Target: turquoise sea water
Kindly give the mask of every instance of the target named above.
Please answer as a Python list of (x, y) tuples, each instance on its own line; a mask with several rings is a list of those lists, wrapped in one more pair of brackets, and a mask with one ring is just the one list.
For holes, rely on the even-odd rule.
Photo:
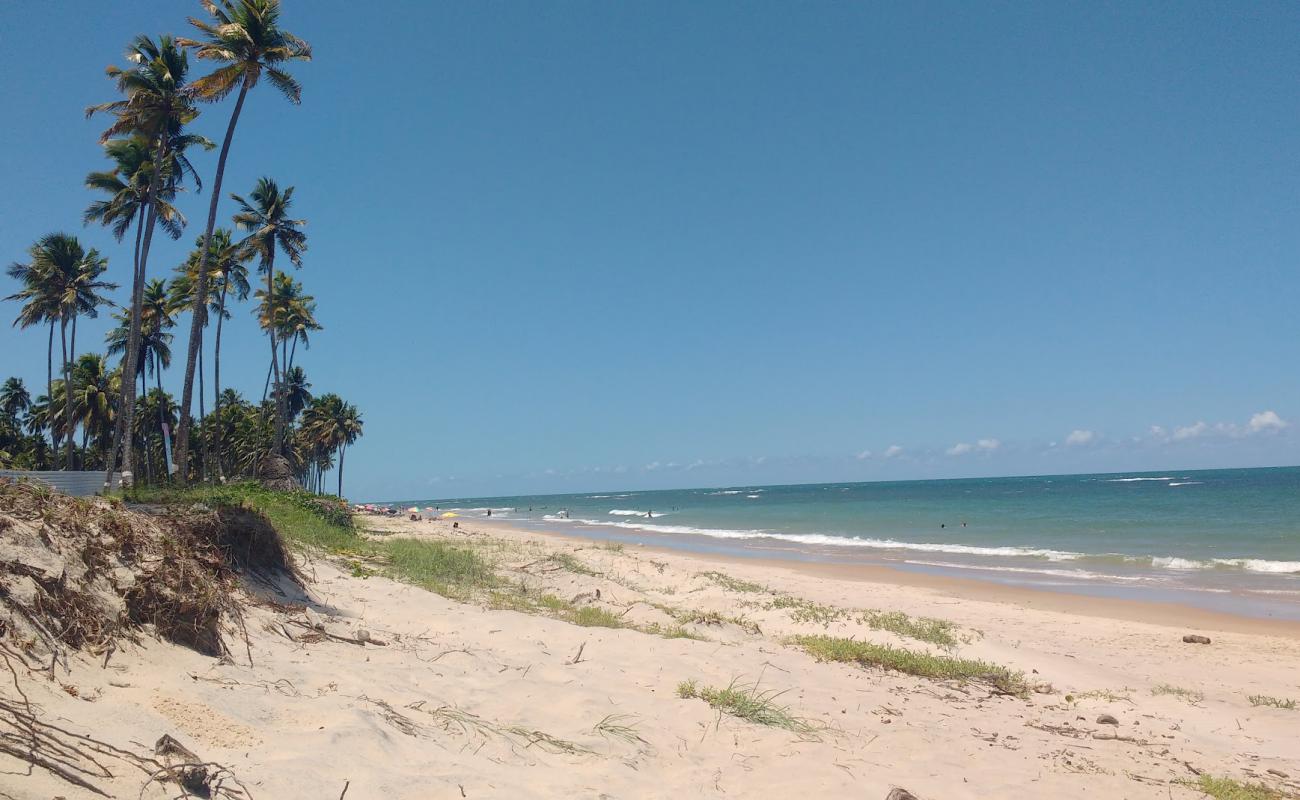
[(1174, 601), (1244, 613), (1300, 619), (1300, 467), (722, 488), (418, 501), (414, 504), (482, 516), (492, 507), (493, 517), (529, 527), (628, 541), (742, 555), (877, 564), (1097, 595), (1131, 596)]

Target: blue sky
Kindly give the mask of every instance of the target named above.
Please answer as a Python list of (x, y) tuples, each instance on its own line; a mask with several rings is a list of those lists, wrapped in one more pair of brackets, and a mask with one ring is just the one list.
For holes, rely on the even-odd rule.
[[(251, 96), (234, 144), (226, 187), (245, 194), (262, 173), (293, 186), (311, 238), (301, 278), (326, 328), (300, 358), (317, 391), (337, 391), (362, 407), (367, 435), (347, 456), (346, 493), (360, 499), (762, 483), (1300, 463), (1300, 136), (1300, 53), (1296, 4), (1169, 4), (399, 3), (286, 0), (285, 26), (312, 42), (317, 60), (294, 68), (305, 86), (303, 106), (291, 107), (265, 86)], [(129, 273), (130, 250), (82, 223), (84, 173), (101, 168), (98, 120), (84, 121), (81, 109), (113, 94), (102, 72), (135, 33), (182, 32), (199, 3), (56, 2), (0, 5), (0, 144), (7, 190), (0, 194), (0, 261), (16, 260), (41, 233), (67, 228), (107, 253), (120, 281)], [(266, 371), (265, 347), (245, 306), (228, 326), (222, 377), (254, 395)], [(43, 383), (44, 337), (0, 326), (1, 372)], [(181, 243), (160, 242), (149, 265), (156, 276), (180, 262), (201, 228), (207, 195), (182, 199), (193, 224)], [(207, 107), (195, 128), (219, 139), (230, 109)], [(216, 156), (196, 159), (209, 178)]]

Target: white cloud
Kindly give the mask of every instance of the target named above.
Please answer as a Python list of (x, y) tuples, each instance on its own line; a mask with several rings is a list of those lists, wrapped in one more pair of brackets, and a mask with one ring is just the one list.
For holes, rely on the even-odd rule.
[(991, 452), (1000, 448), (1001, 443), (998, 439), (992, 438), (979, 439), (975, 444), (961, 442), (947, 449), (946, 453), (950, 456), (961, 456), (976, 451)]
[(855, 456), (859, 460), (865, 460), (871, 458), (872, 454), (871, 450), (867, 449), (860, 452)]
[(1179, 427), (1174, 430), (1171, 438), (1175, 441), (1181, 441), (1196, 438), (1204, 434), (1210, 427), (1203, 421), (1198, 421), (1192, 425)]
[(1253, 414), (1248, 423), (1248, 428), (1251, 433), (1255, 433), (1277, 431), (1288, 427), (1289, 423), (1281, 418), (1277, 413), (1271, 410), (1267, 410)]
[(661, 466), (660, 462), (655, 461), (645, 465), (644, 468), (647, 471), (653, 471), (658, 470)]
[(900, 446), (895, 444), (888, 447), (883, 454), (884, 458), (888, 459), (900, 456), (904, 449)]
[(1079, 446), (1091, 443), (1095, 437), (1095, 433), (1090, 430), (1074, 429), (1066, 438), (1064, 443), (1068, 446)]

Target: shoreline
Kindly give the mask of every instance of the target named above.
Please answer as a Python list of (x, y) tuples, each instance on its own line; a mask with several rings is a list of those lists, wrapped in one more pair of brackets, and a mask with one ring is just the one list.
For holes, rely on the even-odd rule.
[(707, 564), (751, 565), (803, 575), (856, 582), (928, 589), (954, 598), (1014, 605), (1021, 608), (1106, 619), (1151, 623), (1168, 627), (1188, 628), (1187, 632), (1204, 631), (1276, 636), (1300, 640), (1300, 620), (1281, 619), (1234, 613), (1179, 603), (1135, 598), (1100, 597), (1079, 592), (1022, 586), (971, 577), (960, 577), (899, 568), (890, 565), (857, 563), (837, 564), (824, 561), (774, 558), (762, 555), (739, 555), (658, 544), (631, 541), (634, 537), (620, 534), (618, 538), (585, 535), (572, 531), (561, 532), (539, 527), (522, 527), (516, 521), (462, 516), (457, 519), (492, 529), (527, 535), (537, 535), (576, 543), (597, 544), (614, 541), (648, 552), (680, 556)]

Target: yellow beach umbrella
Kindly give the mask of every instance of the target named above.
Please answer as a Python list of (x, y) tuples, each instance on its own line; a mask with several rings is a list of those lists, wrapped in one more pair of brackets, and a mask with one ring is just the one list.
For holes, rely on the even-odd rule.
[(452, 518), (460, 516), (453, 512), (446, 512), (441, 515), (441, 518)]

